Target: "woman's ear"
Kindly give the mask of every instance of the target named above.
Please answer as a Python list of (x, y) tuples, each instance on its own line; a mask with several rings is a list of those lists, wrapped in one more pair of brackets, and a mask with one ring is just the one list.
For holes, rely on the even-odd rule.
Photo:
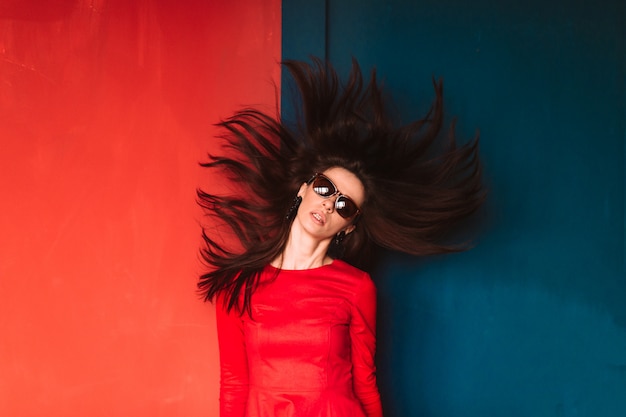
[(356, 225), (352, 224), (348, 226), (344, 229), (345, 234), (347, 235), (356, 229)]
[(298, 191), (297, 196), (303, 197), (305, 191), (307, 187), (307, 183), (306, 182), (302, 184)]

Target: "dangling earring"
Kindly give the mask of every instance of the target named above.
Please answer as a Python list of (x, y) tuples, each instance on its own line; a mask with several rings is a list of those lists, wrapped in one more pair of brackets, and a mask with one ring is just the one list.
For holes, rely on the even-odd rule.
[(328, 254), (331, 258), (335, 259), (339, 259), (343, 258), (345, 251), (345, 246), (343, 245), (343, 241), (346, 236), (345, 231), (339, 231), (335, 236), (331, 242), (328, 249)]
[(337, 246), (341, 246), (344, 239), (346, 235), (345, 231), (341, 231), (335, 235), (334, 240), (334, 244)]
[(288, 211), (287, 216), (286, 214), (285, 218), (288, 222), (294, 219), (297, 213), (299, 206), (300, 205), (302, 201), (302, 197), (297, 195), (294, 199), (292, 205)]

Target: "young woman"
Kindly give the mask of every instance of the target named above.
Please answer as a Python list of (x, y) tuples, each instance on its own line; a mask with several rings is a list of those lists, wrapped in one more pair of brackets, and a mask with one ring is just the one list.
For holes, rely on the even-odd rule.
[(216, 228), (205, 227), (202, 254), (209, 271), (200, 277), (199, 288), (205, 300), (216, 302), (221, 372), (220, 417), (382, 417), (375, 373), (376, 290), (369, 274), (355, 267), (365, 264), (373, 245), (417, 255), (424, 255), (463, 249), (445, 241), (452, 227), (475, 211), (483, 199), (476, 140), (458, 148), (451, 133), (445, 141), (439, 140), (443, 114), (441, 83), (435, 83), (436, 99), (427, 117), (397, 128), (385, 112), (382, 94), (374, 74), (366, 87), (356, 61), (345, 84), (341, 84), (333, 68), (317, 59), (312, 64), (290, 61), (284, 64), (293, 77), (300, 92), (302, 115), (298, 128), (292, 131), (281, 121), (254, 109), (244, 109), (222, 123), (228, 155), (212, 155), (204, 167), (221, 170), (239, 186), (235, 195), (221, 195), (199, 190), (198, 200), (208, 216), (216, 217), (239, 241), (232, 247), (225, 246)]

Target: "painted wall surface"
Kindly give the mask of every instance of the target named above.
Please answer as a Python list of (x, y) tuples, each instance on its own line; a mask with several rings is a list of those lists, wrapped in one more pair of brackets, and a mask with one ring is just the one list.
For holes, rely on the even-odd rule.
[[(375, 65), (405, 121), (427, 109), (433, 97), (431, 76), (444, 77), (448, 116), (457, 115), (459, 137), (470, 138), (479, 127), (485, 178), (490, 200), (476, 219), (477, 247), (466, 253), (421, 260), (389, 254), (375, 275), (379, 289), (379, 380), (386, 416), (626, 416), (626, 267), (624, 239), (625, 163), (626, 9), (623, 1), (553, 1), (370, 0), (314, 2), (286, 0), (283, 5), (283, 57), (306, 58), (309, 54), (326, 55), (342, 71), (348, 70), (351, 56), (357, 57), (365, 70)], [(291, 29), (305, 24), (328, 36), (326, 40), (309, 40), (306, 33)]]
[(211, 148), (212, 124), (243, 104), (273, 104), (280, 78), (280, 0), (217, 1), (113, 0), (0, 1), (0, 417), (55, 416), (217, 416), (218, 362), (212, 307), (198, 300), (194, 287), (201, 268), (197, 255), (200, 242), (199, 213), (195, 206), (195, 188), (210, 181), (197, 165)]

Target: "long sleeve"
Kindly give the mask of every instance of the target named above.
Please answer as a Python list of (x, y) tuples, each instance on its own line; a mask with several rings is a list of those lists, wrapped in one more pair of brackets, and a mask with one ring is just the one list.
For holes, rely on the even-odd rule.
[(220, 358), (220, 417), (245, 417), (248, 392), (248, 367), (242, 318), (234, 311), (226, 312), (222, 300), (218, 299), (216, 303), (216, 316)]
[(376, 345), (376, 290), (374, 284), (367, 274), (362, 281), (359, 289), (355, 295), (352, 310), (352, 316), (350, 326), (350, 332), (352, 347), (353, 382), (355, 394), (359, 399), (368, 417), (382, 417), (382, 408), (376, 380), (375, 355)]

